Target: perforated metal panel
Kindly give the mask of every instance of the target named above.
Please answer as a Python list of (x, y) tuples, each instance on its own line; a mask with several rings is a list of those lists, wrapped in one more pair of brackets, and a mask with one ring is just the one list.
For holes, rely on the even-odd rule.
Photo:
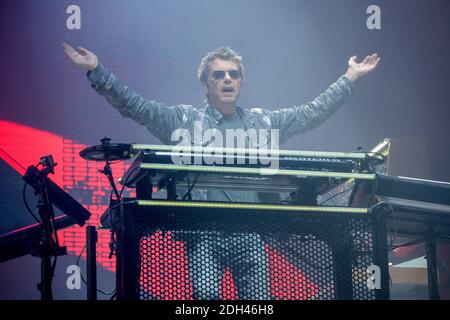
[(132, 241), (135, 245), (135, 260), (125, 262), (136, 267), (135, 279), (128, 277), (128, 281), (134, 281), (132, 289), (138, 299), (160, 299), (164, 300), (193, 299), (242, 299), (257, 300), (278, 299), (283, 300), (376, 299), (375, 290), (368, 289), (366, 268), (374, 263), (375, 252), (373, 230), (373, 218), (368, 213), (322, 212), (300, 212), (279, 210), (239, 208), (177, 207), (153, 204), (133, 210), (129, 231), (133, 233)]

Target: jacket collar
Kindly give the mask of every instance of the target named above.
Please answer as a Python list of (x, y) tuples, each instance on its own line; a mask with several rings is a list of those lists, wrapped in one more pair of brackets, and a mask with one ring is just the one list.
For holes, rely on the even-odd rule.
[[(206, 114), (207, 114), (213, 118), (217, 121), (220, 121), (223, 117), (223, 115), (213, 107), (211, 105), (207, 105), (204, 110)], [(236, 106), (236, 111), (241, 118), (243, 118), (245, 111), (244, 109), (238, 106)]]

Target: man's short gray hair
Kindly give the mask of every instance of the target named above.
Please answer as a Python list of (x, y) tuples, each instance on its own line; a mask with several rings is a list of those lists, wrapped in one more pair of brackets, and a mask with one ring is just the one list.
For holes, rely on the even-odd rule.
[(217, 58), (224, 60), (233, 61), (238, 65), (238, 69), (242, 80), (244, 77), (244, 68), (242, 62), (242, 57), (238, 55), (235, 51), (228, 47), (222, 47), (208, 53), (202, 60), (198, 69), (197, 75), (200, 82), (206, 83), (209, 73), (209, 66), (212, 61)]

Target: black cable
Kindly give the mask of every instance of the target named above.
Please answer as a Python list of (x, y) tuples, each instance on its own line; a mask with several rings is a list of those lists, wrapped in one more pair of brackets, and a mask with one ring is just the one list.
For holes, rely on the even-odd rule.
[[(134, 203), (134, 201), (128, 201), (126, 202), (117, 204), (108, 208), (110, 210), (109, 214), (111, 227), (112, 236), (115, 242), (114, 234), (114, 230), (115, 228), (114, 224), (114, 220), (112, 217), (112, 212), (111, 210), (116, 208), (122, 205), (130, 203)], [(132, 173), (137, 169), (139, 169), (139, 167), (135, 167), (127, 176), (123, 184), (119, 194), (119, 199), (123, 198), (122, 197), (122, 194), (127, 183)], [(113, 290), (115, 291), (109, 292), (105, 292), (97, 288), (97, 292), (98, 292), (104, 295), (112, 295), (111, 300), (117, 295), (117, 288)], [(79, 261), (83, 253), (86, 248), (86, 245), (85, 245), (77, 259), (76, 265), (79, 267)], [(110, 198), (109, 196), (110, 203), (111, 203), (114, 192), (113, 193), (113, 189), (110, 193)], [(84, 279), (80, 269), (80, 275), (83, 282), (87, 285), (87, 283), (85, 279)], [(118, 162), (113, 162), (116, 163), (121, 161), (116, 161)]]
[(114, 245), (116, 241), (115, 234), (115, 222), (112, 216), (112, 210), (116, 208), (126, 204), (136, 203), (135, 200), (130, 200), (132, 201), (120, 202), (113, 206), (108, 207), (109, 213), (108, 213), (111, 229), (110, 227), (111, 238), (110, 243), (109, 243), (111, 251), (110, 252), (109, 259), (111, 259), (112, 255), (114, 255), (115, 248)]
[(110, 192), (109, 198), (109, 202), (110, 204), (113, 198), (114, 191), (112, 189)]
[(131, 201), (126, 201), (122, 203), (119, 203), (115, 205), (108, 208), (109, 209), (111, 209), (119, 207), (123, 205), (130, 204), (135, 204), (136, 202), (136, 200), (129, 200)]
[(386, 161), (387, 156), (377, 152), (368, 151), (364, 151), (361, 147), (358, 147), (358, 153), (371, 154), (380, 156), (383, 159), (376, 159), (377, 161), (377, 163), (373, 163), (369, 162), (368, 164), (368, 168), (371, 172), (375, 172), (375, 167), (374, 169), (373, 165), (377, 165), (382, 163)]
[[(26, 180), (24, 186), (22, 190), (22, 195), (23, 201), (27, 210), (34, 220), (39, 224), (41, 228), (52, 228), (52, 232), (47, 232), (50, 230), (44, 230), (50, 237), (49, 241), (52, 248), (55, 248), (55, 250), (59, 250), (59, 240), (56, 227), (56, 221), (54, 212), (53, 207), (49, 208), (51, 215), (49, 219), (50, 226), (45, 226), (43, 222), (38, 219), (29, 206), (26, 196), (26, 188), (29, 183)], [(45, 282), (51, 282), (54, 276), (56, 268), (58, 257), (59, 252), (54, 252), (54, 259), (51, 265), (50, 270), (49, 278), (45, 279)], [(39, 161), (34, 167), (37, 168), (42, 165)], [(16, 163), (16, 161), (11, 157)], [(48, 196), (47, 194), (44, 196)]]
[(334, 205), (337, 206), (337, 204), (335, 200), (334, 201), (334, 196), (332, 195), (330, 191), (326, 192), (329, 194), (331, 198), (330, 198), (333, 202)]
[[(115, 233), (113, 230), (115, 229), (114, 220), (112, 217), (112, 209), (116, 209), (115, 208), (128, 203), (134, 203), (134, 201), (130, 201), (123, 203), (119, 203), (115, 205), (108, 208), (109, 211), (110, 209), (109, 215), (112, 235), (111, 235), (115, 243), (115, 239), (114, 235)], [(132, 173), (138, 169), (139, 169), (139, 167), (135, 167), (134, 169), (129, 172), (122, 185), (121, 189), (119, 193), (119, 199), (117, 199), (119, 202), (122, 197), (123, 192), (130, 177)], [(104, 295), (112, 295), (111, 299), (112, 301), (117, 294), (117, 288), (113, 290), (115, 291), (109, 292), (105, 292), (97, 288), (97, 292), (98, 292)], [(79, 267), (79, 261), (83, 253), (86, 248), (86, 245), (85, 245), (77, 259), (76, 265)], [(114, 192), (115, 191), (111, 190), (109, 198), (110, 203), (111, 203)], [(83, 283), (87, 284), (86, 280), (83, 277), (80, 269), (81, 280), (82, 278)], [(114, 164), (120, 162), (122, 161), (117, 161), (110, 164)]]
[(189, 191), (191, 188), (191, 186), (189, 176), (189, 171), (186, 175), (188, 186), (187, 192), (185, 194), (182, 199), (183, 202), (186, 198), (186, 196), (190, 195), (189, 196), (190, 199), (187, 200), (192, 200), (192, 196), (191, 198)]
[[(392, 251), (394, 249), (394, 245), (397, 240), (398, 235), (397, 220), (394, 208), (393, 208), (391, 203), (387, 201), (383, 201), (378, 203), (371, 208), (375, 210), (375, 207), (383, 207), (388, 206), (390, 212), (392, 216), (394, 228), (393, 232), (391, 231), (390, 227), (388, 230), (388, 234), (390, 242), (387, 246), (388, 250), (388, 251)], [(392, 237), (392, 232), (393, 234), (393, 236)]]
[(117, 288), (114, 293), (111, 297), (110, 300), (114, 300), (116, 297), (118, 293)]
[(342, 191), (337, 193), (321, 202), (319, 205), (321, 205), (330, 200), (335, 198), (335, 197), (339, 195), (347, 192), (353, 189), (354, 186), (352, 186)]
[[(115, 232), (115, 225), (114, 220), (112, 216), (111, 206), (108, 208), (109, 212), (110, 230), (110, 236), (109, 249), (110, 247), (109, 259), (111, 259), (115, 252), (115, 245), (116, 241)], [(112, 189), (110, 193), (109, 204), (111, 204), (114, 192)], [(120, 193), (119, 196), (120, 197), (121, 197)]]
[[(111, 235), (110, 244), (110, 251), (109, 258), (111, 258), (114, 253), (115, 250), (114, 245), (116, 240), (115, 235), (115, 223), (113, 218), (111, 209), (116, 206), (111, 206), (107, 209), (110, 210), (109, 215), (110, 224), (111, 228), (110, 231)], [(117, 200), (121, 206), (120, 202), (122, 198), (122, 194), (127, 183), (131, 175), (135, 170), (139, 168), (140, 167), (136, 167), (130, 172), (129, 172), (123, 183)], [(109, 204), (111, 204), (113, 198), (113, 194), (115, 194), (114, 189), (110, 191), (109, 200)], [(121, 161), (116, 161), (118, 162), (113, 162), (116, 163)]]
[[(188, 200), (191, 201), (192, 201), (192, 196), (190, 192), (187, 192), (183, 198), (184, 201), (187, 194), (188, 197)], [(189, 191), (191, 187), (189, 186), (191, 186), (189, 176), (189, 171), (186, 176), (187, 177), (188, 185), (188, 191)]]
[(79, 266), (79, 261), (81, 258), (81, 257), (85, 250), (87, 246), (85, 244), (84, 246), (77, 258), (76, 264), (78, 268)]
[(23, 201), (28, 211), (32, 217), (36, 220), (38, 224), (42, 226), (42, 223), (32, 211), (29, 206), (26, 197), (26, 188), (28, 184), (26, 181), (23, 188), (22, 195)]
[(117, 160), (109, 162), (110, 165), (119, 163), (124, 161), (126, 160)]
[(192, 184), (186, 193), (183, 197), (183, 199), (184, 201), (187, 195), (191, 195), (191, 193), (197, 182), (200, 174), (197, 171), (195, 174), (194, 180)]
[(126, 185), (127, 184), (130, 177), (132, 173), (138, 169), (140, 169), (140, 167), (136, 167), (132, 169), (128, 174), (122, 185), (122, 187), (119, 194), (120, 198), (122, 198), (122, 194)]
[[(85, 245), (80, 253), (77, 258), (76, 265), (80, 270), (80, 275), (81, 279), (85, 285), (87, 285), (87, 281), (84, 278), (82, 274), (81, 269), (79, 265), (79, 260), (80, 262), (81, 257), (84, 252), (86, 248), (86, 245)], [(96, 291), (104, 295), (111, 295), (116, 293), (117, 291), (117, 289), (115, 289), (111, 292), (105, 292), (97, 288)]]
[[(392, 248), (397, 240), (398, 233), (396, 215), (395, 217), (395, 212), (390, 202), (387, 202), (388, 205), (391, 213), (392, 214), (394, 229), (394, 234), (393, 238), (390, 239), (391, 243), (388, 246), (388, 250), (394, 250), (390, 248)], [(392, 233), (393, 232), (389, 232), (390, 238)]]
[(54, 260), (52, 264), (51, 269), (50, 279), (53, 279), (54, 276), (57, 263), (57, 259), (58, 257), (56, 254), (54, 257)]
[[(53, 234), (54, 238), (53, 241), (55, 245), (55, 249), (56, 247), (59, 251), (59, 247), (60, 248), (59, 244), (58, 231), (57, 233), (56, 222), (55, 217), (54, 210), (51, 210), (52, 215), (51, 216), (51, 221), (53, 230)], [(55, 253), (55, 258), (52, 267), (52, 278), (53, 278), (55, 271), (57, 262), (58, 252)]]
[(394, 246), (393, 245), (391, 250), (397, 249), (403, 247), (410, 246), (414, 245), (419, 244), (425, 241), (425, 237), (421, 237), (412, 241), (397, 245)]
[[(439, 296), (439, 291), (438, 272), (439, 274), (438, 265), (433, 264), (433, 259), (427, 255), (426, 258), (427, 262), (430, 264), (431, 270), (431, 275), (433, 278), (433, 280), (436, 285), (438, 290), (437, 289), (437, 293)], [(436, 263), (438, 263), (437, 260)]]

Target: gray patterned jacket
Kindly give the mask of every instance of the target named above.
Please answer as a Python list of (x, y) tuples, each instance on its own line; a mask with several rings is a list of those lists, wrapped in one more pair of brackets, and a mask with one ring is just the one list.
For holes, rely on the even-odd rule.
[[(179, 128), (187, 128), (194, 138), (194, 125), (201, 123), (203, 130), (216, 128), (222, 115), (209, 105), (200, 110), (190, 105), (165, 106), (161, 103), (143, 97), (125, 85), (103, 65), (99, 63), (96, 69), (88, 73), (88, 78), (92, 86), (99, 94), (103, 96), (125, 117), (129, 117), (138, 123), (147, 127), (149, 131), (165, 144), (175, 144), (170, 138), (173, 131)], [(274, 111), (260, 108), (244, 109), (237, 106), (237, 110), (244, 124), (244, 130), (253, 129), (279, 129), (280, 144), (297, 134), (305, 132), (314, 128), (321, 124), (336, 111), (337, 111), (347, 97), (355, 91), (354, 82), (342, 75), (335, 83), (311, 102)], [(202, 145), (209, 145), (207, 141), (202, 141)]]

